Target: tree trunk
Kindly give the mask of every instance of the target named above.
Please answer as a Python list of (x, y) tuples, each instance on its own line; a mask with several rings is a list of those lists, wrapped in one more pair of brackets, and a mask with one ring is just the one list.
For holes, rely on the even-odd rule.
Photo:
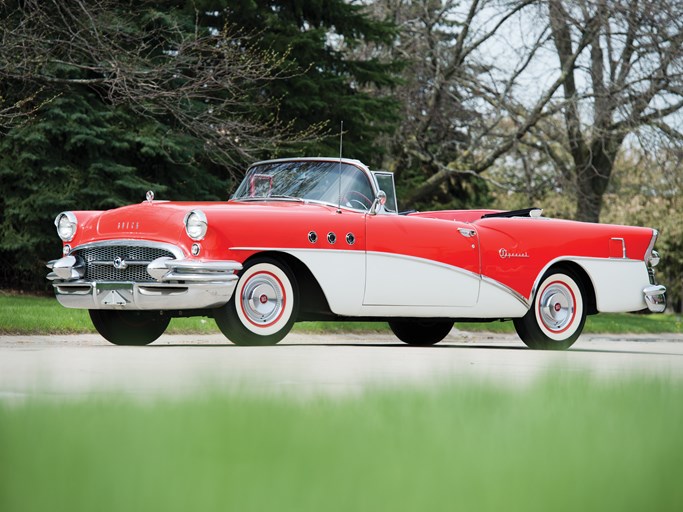
[(589, 169), (580, 173), (577, 177), (578, 185), (578, 191), (576, 203), (576, 220), (586, 222), (599, 222), (601, 212), (603, 203), (603, 196), (608, 184), (609, 178), (602, 175), (593, 169)]
[(624, 137), (622, 134), (606, 134), (602, 136), (596, 136), (590, 146), (590, 150), (582, 155), (575, 155), (575, 166), (577, 191), (576, 206), (576, 220), (588, 222), (599, 222), (603, 201), (603, 197), (607, 190), (616, 157)]

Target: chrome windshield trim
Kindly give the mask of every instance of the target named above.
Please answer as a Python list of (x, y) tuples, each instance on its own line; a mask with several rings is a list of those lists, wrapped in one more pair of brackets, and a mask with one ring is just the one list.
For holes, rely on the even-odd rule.
[[(365, 209), (355, 208), (343, 205), (340, 206), (336, 203), (311, 199), (294, 198), (290, 199), (259, 197), (255, 197), (251, 198), (240, 198), (230, 199), (227, 201), (231, 203), (254, 202), (295, 202), (309, 205), (321, 206), (350, 211), (364, 214), (369, 212), (369, 209)], [(379, 213), (385, 213), (384, 211)]]
[(230, 201), (239, 202), (292, 202), (307, 203), (312, 201), (297, 197), (273, 196), (268, 196), (266, 197), (244, 197), (237, 199), (230, 199)]
[(249, 168), (261, 165), (288, 162), (295, 162), (299, 161), (304, 162), (313, 162), (317, 161), (324, 162), (340, 162), (352, 165), (368, 172), (370, 172), (368, 167), (360, 161), (356, 159), (341, 158), (335, 157), (288, 157), (290, 158), (285, 158), (265, 160), (256, 162), (250, 165)]
[[(302, 157), (298, 158), (288, 158), (274, 159), (255, 162), (248, 167), (245, 173), (246, 177), (252, 168), (258, 166), (294, 162), (315, 162), (338, 163), (349, 165), (355, 167), (363, 173), (367, 178), (374, 197), (379, 191), (374, 175), (367, 165), (358, 160), (354, 159), (327, 157)], [(234, 198), (231, 196), (229, 200), (238, 202), (243, 200), (243, 198)], [(300, 199), (305, 202), (310, 201), (300, 197)], [(332, 206), (338, 206), (336, 203)]]

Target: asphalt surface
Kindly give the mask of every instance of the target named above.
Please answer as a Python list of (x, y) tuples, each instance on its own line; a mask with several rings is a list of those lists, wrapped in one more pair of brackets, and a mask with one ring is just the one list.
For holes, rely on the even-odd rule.
[(275, 396), (311, 397), (355, 395), (374, 388), (419, 387), (485, 382), (506, 387), (523, 387), (537, 385), (545, 376), (559, 373), (583, 375), (597, 379), (618, 379), (636, 375), (656, 376), (678, 380), (683, 378), (683, 335), (614, 336), (584, 335), (570, 350), (562, 352), (529, 350), (515, 335), (472, 334), (454, 330), (443, 342), (432, 347), (413, 347), (402, 344), (390, 334), (351, 334), (317, 335), (293, 333), (274, 347), (237, 347), (219, 335), (165, 335), (147, 347), (124, 347), (111, 345), (97, 335), (0, 336), (0, 400), (5, 402), (20, 401), (33, 397), (58, 400), (85, 397), (110, 397), (113, 393), (142, 399), (193, 396), (216, 391)]

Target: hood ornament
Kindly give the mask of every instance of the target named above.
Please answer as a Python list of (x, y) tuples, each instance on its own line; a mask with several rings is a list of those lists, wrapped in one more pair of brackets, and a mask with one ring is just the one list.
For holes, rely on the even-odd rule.
[(154, 192), (151, 190), (150, 190), (146, 192), (146, 198), (147, 202), (152, 203), (154, 199)]

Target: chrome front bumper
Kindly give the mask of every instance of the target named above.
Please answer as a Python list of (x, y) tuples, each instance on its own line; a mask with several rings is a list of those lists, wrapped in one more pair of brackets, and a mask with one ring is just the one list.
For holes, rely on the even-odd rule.
[(243, 268), (237, 261), (206, 261), (165, 258), (158, 258), (147, 265), (147, 271), (157, 282), (87, 281), (83, 279), (84, 269), (81, 263), (71, 255), (58, 260), (50, 261), (47, 266), (53, 271), (46, 277), (52, 281), (57, 300), (64, 306), (69, 308), (90, 309), (163, 310), (185, 310), (218, 307), (228, 302), (232, 296), (238, 277), (235, 273)]
[(645, 288), (643, 292), (646, 304), (648, 308), (651, 312), (660, 313), (665, 311), (666, 307), (666, 288), (661, 285), (653, 285)]

